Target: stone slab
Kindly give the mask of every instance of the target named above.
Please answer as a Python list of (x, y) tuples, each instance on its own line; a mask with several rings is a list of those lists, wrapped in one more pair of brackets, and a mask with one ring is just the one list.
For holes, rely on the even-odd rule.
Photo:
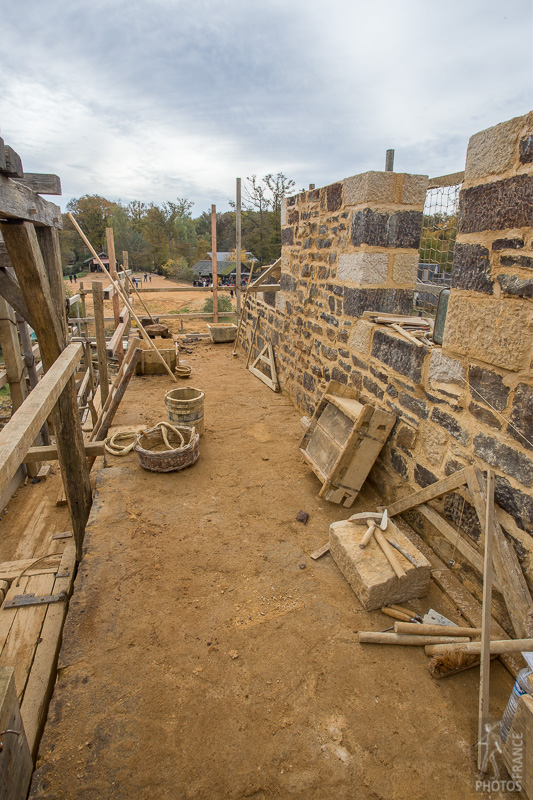
[(374, 610), (390, 603), (399, 603), (427, 595), (430, 578), (430, 563), (398, 528), (391, 520), (384, 534), (386, 538), (392, 539), (406, 551), (420, 565), (416, 567), (397, 551), (398, 560), (406, 572), (406, 576), (399, 579), (396, 575), (374, 537), (365, 549), (360, 549), (359, 544), (367, 528), (366, 523), (358, 524), (345, 520), (332, 523), (330, 530), (330, 553), (345, 578), (366, 610)]
[(388, 265), (388, 254), (384, 253), (366, 252), (358, 252), (354, 253), (344, 253), (339, 256), (337, 275), (337, 279), (357, 284), (366, 285), (378, 285), (386, 283), (387, 279)]
[(473, 135), (470, 139), (467, 151), (465, 171), (465, 182), (469, 183), (477, 181), (488, 176), (504, 173), (511, 168), (519, 156), (520, 140), (527, 126), (533, 123), (533, 113), (529, 114), (503, 122)]
[(419, 255), (417, 251), (413, 253), (398, 253), (394, 255), (393, 272), (393, 279), (395, 283), (414, 287), (417, 281), (418, 271)]

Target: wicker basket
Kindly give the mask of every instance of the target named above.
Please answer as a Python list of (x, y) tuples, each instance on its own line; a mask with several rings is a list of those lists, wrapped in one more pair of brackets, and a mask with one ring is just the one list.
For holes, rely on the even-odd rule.
[(181, 470), (195, 463), (199, 456), (199, 435), (195, 428), (177, 425), (173, 427), (182, 435), (183, 439), (168, 426), (165, 431), (169, 444), (174, 445), (174, 449), (168, 449), (164, 440), (161, 424), (139, 435), (134, 449), (138, 454), (140, 465), (147, 470), (158, 472), (167, 472)]

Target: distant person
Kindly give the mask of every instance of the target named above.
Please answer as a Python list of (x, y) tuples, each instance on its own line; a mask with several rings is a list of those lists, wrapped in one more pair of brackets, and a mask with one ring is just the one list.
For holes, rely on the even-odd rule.
[(69, 280), (71, 284), (73, 282), (73, 278), (72, 274), (69, 274)]
[(144, 276), (144, 282), (147, 282), (147, 273), (145, 273)]
[(74, 274), (74, 283), (78, 284), (77, 283), (77, 276), (78, 275)]
[(152, 275), (150, 272), (149, 277), (149, 282), (153, 281), (152, 280)]

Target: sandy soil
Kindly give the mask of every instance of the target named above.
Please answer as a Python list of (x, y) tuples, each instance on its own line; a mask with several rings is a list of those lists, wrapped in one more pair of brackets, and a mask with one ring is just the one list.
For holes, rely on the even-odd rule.
[[(58, 678), (31, 793), (32, 800), (82, 800), (121, 799), (218, 800), (247, 798), (315, 800), (365, 799), (454, 800), (480, 796), (474, 791), (478, 674), (474, 669), (438, 682), (429, 676), (425, 654), (417, 648), (388, 648), (357, 644), (357, 630), (387, 628), (390, 621), (379, 612), (366, 613), (329, 555), (314, 563), (308, 555), (327, 540), (329, 523), (347, 516), (346, 510), (318, 498), (319, 483), (299, 456), (300, 416), (286, 396), (275, 394), (244, 369), (244, 357), (231, 358), (231, 346), (199, 343), (185, 359), (194, 367), (190, 383), (204, 390), (206, 427), (198, 463), (181, 473), (155, 474), (140, 469), (136, 455), (108, 459), (108, 468), (101, 470), (86, 547), (68, 616)], [(168, 376), (134, 377), (117, 415), (115, 428), (154, 424), (166, 416), (163, 397), (172, 384)], [(500, 717), (513, 681), (497, 661), (492, 668), (492, 714)], [(429, 596), (412, 604), (421, 613), (432, 607), (459, 621), (450, 604), (433, 584)], [(311, 514), (307, 526), (295, 521), (300, 508)], [(359, 509), (379, 500), (368, 496), (357, 501)]]

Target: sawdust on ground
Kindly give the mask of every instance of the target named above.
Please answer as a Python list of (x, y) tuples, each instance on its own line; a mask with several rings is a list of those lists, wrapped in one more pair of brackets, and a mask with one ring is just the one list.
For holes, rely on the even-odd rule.
[[(186, 358), (194, 369), (189, 384), (204, 389), (206, 430), (201, 440), (199, 462), (183, 472), (163, 475), (141, 470), (135, 452), (122, 459), (110, 457), (98, 476), (98, 491), (67, 621), (57, 683), (30, 797), (34, 800), (132, 800), (218, 800), (247, 798), (315, 800), (389, 800), (462, 800), (475, 797), (478, 672), (474, 669), (437, 682), (429, 676), (426, 657), (421, 649), (358, 645), (356, 630), (388, 628), (390, 620), (377, 611), (366, 613), (328, 554), (315, 563), (308, 556), (328, 539), (328, 525), (352, 512), (318, 498), (319, 482), (299, 457), (300, 417), (287, 396), (274, 393), (244, 369), (244, 357), (231, 358), (232, 345), (214, 345), (202, 340)], [(133, 377), (112, 429), (151, 425), (165, 418), (164, 394), (172, 385), (169, 376)], [(492, 667), (491, 708), (495, 720), (502, 714), (513, 680), (497, 661)], [(433, 608), (460, 621), (448, 600), (432, 584), (429, 596), (411, 604), (420, 612)], [(307, 526), (295, 521), (299, 509), (310, 513)], [(368, 495), (355, 506), (360, 509), (379, 500)]]

